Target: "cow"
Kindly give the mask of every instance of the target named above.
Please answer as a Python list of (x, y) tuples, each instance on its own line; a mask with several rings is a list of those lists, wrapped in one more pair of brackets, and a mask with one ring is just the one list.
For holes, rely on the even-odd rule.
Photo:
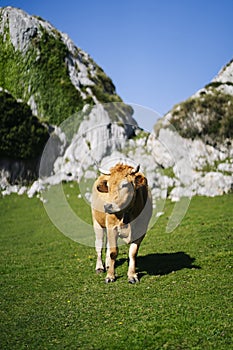
[[(115, 263), (118, 253), (118, 243), (117, 243), (119, 236), (126, 243), (130, 245), (129, 252), (128, 281), (133, 284), (139, 281), (136, 271), (136, 258), (141, 242), (145, 236), (152, 213), (152, 202), (147, 180), (143, 173), (139, 172), (139, 165), (135, 168), (129, 165), (118, 163), (108, 171), (104, 171), (100, 169), (101, 174), (94, 183), (92, 191), (92, 213), (93, 225), (95, 233), (95, 247), (97, 255), (96, 270), (97, 273), (104, 272), (106, 267), (107, 275), (104, 281), (107, 283), (116, 281), (115, 270)], [(105, 269), (102, 259), (102, 253), (105, 235), (106, 235), (107, 247), (105, 263)]]

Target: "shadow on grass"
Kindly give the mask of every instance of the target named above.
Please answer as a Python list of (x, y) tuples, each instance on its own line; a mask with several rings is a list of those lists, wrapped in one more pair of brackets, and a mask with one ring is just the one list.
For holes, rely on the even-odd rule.
[[(150, 254), (143, 256), (137, 256), (137, 269), (139, 278), (147, 274), (152, 275), (166, 275), (171, 273), (185, 268), (192, 269), (200, 269), (201, 267), (194, 264), (195, 258), (190, 257), (189, 255), (183, 252), (178, 252), (174, 253), (164, 253)], [(118, 266), (126, 262), (128, 260), (121, 258), (117, 263)]]

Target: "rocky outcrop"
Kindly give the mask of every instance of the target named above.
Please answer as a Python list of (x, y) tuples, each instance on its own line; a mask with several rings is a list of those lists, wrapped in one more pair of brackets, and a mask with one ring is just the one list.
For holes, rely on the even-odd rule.
[(171, 190), (169, 195), (171, 199), (176, 200), (183, 196), (203, 195), (210, 196), (222, 195), (233, 190), (233, 106), (233, 61), (230, 61), (207, 86), (201, 89), (187, 100), (177, 105), (156, 124), (149, 140), (150, 149), (153, 153), (156, 160), (164, 167), (165, 171), (169, 170), (169, 174)]
[(233, 149), (223, 146), (219, 149), (205, 143), (199, 139), (194, 140), (182, 138), (174, 129), (162, 128), (157, 136), (154, 132), (150, 135), (148, 143), (149, 148), (153, 154), (154, 158), (163, 168), (164, 175), (168, 174), (167, 182), (169, 189), (169, 196), (174, 202), (185, 196), (190, 197), (197, 195), (214, 196), (223, 194), (233, 190), (233, 174), (232, 170), (233, 162)]

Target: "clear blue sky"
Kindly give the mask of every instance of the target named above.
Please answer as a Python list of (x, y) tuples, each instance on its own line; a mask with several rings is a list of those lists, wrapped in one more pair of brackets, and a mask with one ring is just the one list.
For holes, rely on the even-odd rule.
[[(21, 8), (30, 14), (35, 14), (49, 21), (58, 29), (68, 34), (77, 46), (88, 52), (113, 80), (118, 93), (125, 102), (138, 104), (152, 109), (162, 115), (171, 109), (173, 105), (184, 100), (208, 83), (216, 75), (220, 68), (233, 58), (233, 0), (106, 0), (78, 0), (60, 1), (54, 0), (42, 1), (0, 0), (0, 6), (13, 6)], [(139, 124), (146, 129), (151, 129), (154, 122), (150, 117), (143, 120), (138, 120)]]

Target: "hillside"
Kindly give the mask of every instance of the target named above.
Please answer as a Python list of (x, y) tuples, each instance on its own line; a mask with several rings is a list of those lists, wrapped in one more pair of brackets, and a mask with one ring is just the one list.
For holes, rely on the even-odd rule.
[[(58, 127), (63, 123), (68, 124), (67, 120), (72, 120), (68, 139), (73, 137), (78, 128), (85, 134), (86, 130), (93, 129), (93, 125), (102, 125), (102, 134), (94, 133), (91, 139), (84, 142), (85, 146), (95, 139), (109, 133), (111, 122), (116, 124), (111, 133), (112, 139), (120, 133), (125, 140), (132, 135), (137, 127), (136, 121), (132, 119), (132, 109), (121, 102), (121, 98), (116, 93), (115, 87), (112, 81), (87, 53), (77, 47), (67, 35), (59, 31), (48, 22), (36, 16), (31, 16), (23, 11), (12, 7), (0, 8), (0, 88), (4, 91), (8, 91), (14, 99), (28, 105), (28, 110), (50, 134), (56, 145), (60, 145), (64, 140), (59, 139), (62, 133)], [(46, 142), (39, 142), (29, 127), (27, 131), (28, 137), (28, 143), (23, 139), (21, 134), (14, 127), (11, 131), (12, 140), (16, 143), (8, 142), (7, 152), (0, 154), (0, 170), (3, 183), (27, 180), (32, 179), (32, 173), (38, 176), (39, 160)], [(19, 104), (12, 103), (11, 112), (15, 125), (25, 125), (27, 117), (25, 114), (25, 120), (18, 118), (19, 113)], [(95, 105), (110, 103), (112, 104), (97, 116), (91, 112)], [(65, 140), (65, 146), (61, 148), (61, 153), (56, 150), (52, 150), (54, 162), (56, 157), (60, 156), (71, 140)], [(1, 141), (9, 139), (6, 128), (2, 128)], [(49, 171), (53, 169), (53, 164), (49, 165)], [(33, 137), (35, 143), (30, 144)], [(81, 147), (82, 153), (86, 148)], [(124, 124), (131, 124), (130, 128)], [(23, 167), (24, 171), (19, 170)]]
[(0, 86), (10, 91), (13, 96), (26, 102), (30, 105), (34, 114), (51, 124), (57, 125), (75, 112), (81, 111), (85, 104), (93, 104), (98, 101), (101, 102), (112, 102), (121, 101), (120, 97), (116, 94), (115, 87), (111, 80), (97, 64), (93, 61), (89, 55), (79, 48), (77, 48), (70, 38), (65, 34), (60, 32), (48, 22), (36, 16), (31, 16), (23, 11), (12, 7), (0, 8)]
[(157, 122), (149, 139), (150, 149), (153, 153), (156, 160), (165, 169), (165, 173), (169, 175), (170, 197), (176, 200), (183, 196), (204, 195), (213, 196), (227, 193), (233, 189), (233, 74), (233, 60), (232, 60), (224, 66), (212, 81), (185, 101), (174, 106), (172, 110)]
[(185, 101), (174, 106), (172, 110), (159, 121), (155, 127), (158, 131), (162, 125), (162, 127), (166, 126), (166, 121), (169, 121), (175, 128), (180, 135), (185, 138), (200, 139), (207, 143), (214, 145), (229, 142), (233, 137), (233, 59), (229, 63), (224, 66), (213, 80), (203, 88)]

